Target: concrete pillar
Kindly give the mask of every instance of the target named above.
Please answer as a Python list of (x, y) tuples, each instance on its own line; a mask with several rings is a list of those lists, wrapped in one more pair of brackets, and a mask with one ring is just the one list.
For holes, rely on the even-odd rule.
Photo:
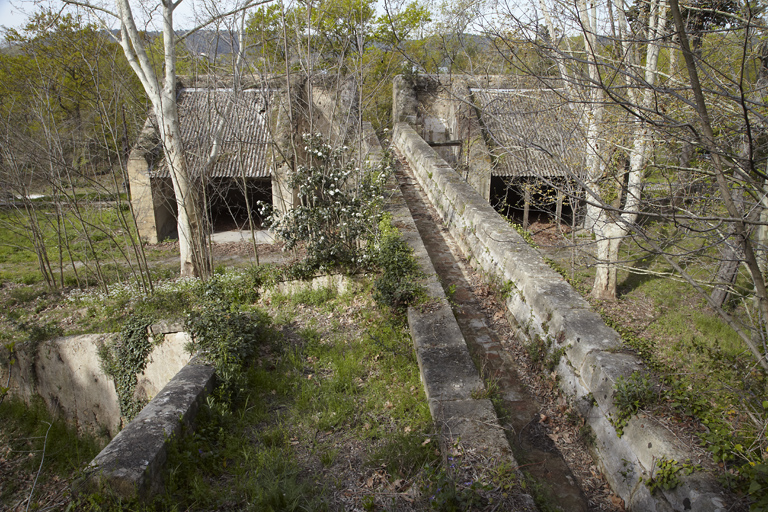
[(562, 222), (562, 209), (564, 198), (564, 192), (558, 189), (557, 193), (556, 206), (556, 215), (555, 213), (556, 222), (559, 226)]
[(452, 111), (453, 115), (453, 132), (463, 139), (461, 154), (461, 163), (467, 165), (467, 181), (486, 201), (490, 201), (490, 194), (492, 170), (492, 162), (490, 153), (484, 139), (473, 101), (469, 85), (465, 80), (455, 79), (452, 85), (451, 93), (453, 105)]
[(525, 183), (524, 186), (524, 206), (523, 223), (522, 225), (523, 229), (527, 229), (529, 225), (529, 212), (531, 200), (531, 192), (529, 184)]
[(280, 88), (272, 94), (270, 102), (270, 126), (273, 143), (270, 166), (272, 177), (272, 202), (274, 210), (284, 213), (291, 209), (297, 202), (298, 191), (290, 188), (288, 184), (290, 172), (298, 163), (297, 159), (303, 154), (303, 145), (300, 118), (306, 110), (306, 106), (302, 107), (300, 98), (304, 93), (304, 83), (299, 77), (291, 77), (288, 81), (276, 84)]
[(127, 164), (127, 168), (130, 190), (131, 202), (139, 232), (140, 238), (153, 244), (158, 242), (155, 211), (155, 202), (153, 198), (152, 185), (149, 172), (154, 160), (153, 150), (157, 143), (156, 134), (151, 122), (147, 119), (136, 144), (130, 153)]
[(414, 86), (401, 75), (397, 75), (393, 80), (393, 102), (392, 106), (393, 122), (395, 124), (399, 122), (407, 122), (413, 125), (417, 123), (418, 117), (418, 101), (416, 92)]

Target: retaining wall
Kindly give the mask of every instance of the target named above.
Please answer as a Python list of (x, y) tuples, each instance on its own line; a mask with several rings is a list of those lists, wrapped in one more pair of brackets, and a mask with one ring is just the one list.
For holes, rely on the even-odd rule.
[[(117, 434), (122, 427), (118, 400), (113, 380), (102, 371), (98, 353), (98, 346), (115, 338), (116, 334), (87, 334), (60, 338), (43, 342), (37, 345), (25, 344), (16, 347), (16, 362), (10, 368), (10, 393), (29, 403), (37, 394), (41, 397), (49, 410), (80, 430), (98, 434), (105, 432), (111, 437)], [(137, 376), (136, 398), (151, 400), (191, 358), (184, 348), (190, 337), (185, 332), (167, 332), (162, 344), (155, 346), (149, 356), (149, 362), (144, 372)], [(8, 366), (0, 369), (0, 381), (4, 385), (8, 378)], [(156, 336), (164, 329), (152, 329)]]
[(552, 350), (565, 349), (556, 370), (560, 386), (595, 433), (594, 456), (613, 489), (624, 501), (627, 509), (641, 511), (726, 511), (725, 499), (714, 478), (702, 472), (680, 477), (683, 483), (674, 490), (657, 490), (653, 496), (642, 480), (650, 477), (657, 461), (664, 458), (682, 461), (695, 458), (692, 453), (667, 430), (650, 416), (632, 417), (620, 438), (609, 420), (616, 411), (613, 401), (616, 379), (644, 370), (640, 358), (626, 352), (618, 334), (606, 325), (577, 292), (544, 262), (539, 252), (530, 247), (514, 229), (421, 138), (408, 123), (395, 124), (392, 142), (406, 159), (416, 177), (471, 264), (490, 278), (509, 287), (510, 293), (506, 303), (510, 319), (529, 340), (546, 340), (552, 343)]
[(93, 460), (84, 474), (73, 485), (76, 494), (86, 494), (92, 492), (108, 492), (127, 500), (148, 498), (163, 488), (163, 471), (166, 460), (169, 441), (182, 433), (184, 427), (190, 428), (202, 403), (214, 386), (214, 369), (210, 366), (197, 364), (194, 360), (182, 368), (142, 410)]

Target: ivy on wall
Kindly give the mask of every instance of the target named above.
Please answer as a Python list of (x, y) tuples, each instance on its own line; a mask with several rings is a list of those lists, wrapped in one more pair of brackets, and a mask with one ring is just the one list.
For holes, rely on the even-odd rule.
[(146, 404), (145, 400), (136, 399), (135, 392), (138, 380), (137, 376), (144, 371), (148, 363), (148, 357), (152, 349), (152, 344), (148, 335), (148, 328), (152, 322), (148, 317), (134, 316), (124, 325), (119, 338), (111, 343), (104, 343), (99, 348), (98, 353), (104, 373), (113, 379), (118, 397), (120, 411), (124, 424), (134, 419)]

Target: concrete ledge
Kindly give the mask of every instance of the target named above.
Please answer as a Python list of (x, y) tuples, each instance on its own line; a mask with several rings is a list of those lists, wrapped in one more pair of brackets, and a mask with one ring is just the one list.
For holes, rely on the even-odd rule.
[(463, 451), (492, 459), (495, 464), (504, 462), (517, 466), (509, 444), (490, 401), (486, 399), (473, 399), (472, 394), (484, 392), (485, 386), (472, 360), (464, 338), (441, 286), (436, 277), (436, 273), (403, 197), (396, 183), (391, 183), (393, 196), (387, 205), (394, 224), (400, 230), (404, 240), (413, 248), (415, 256), (426, 276), (426, 289), (431, 301), (423, 310), (418, 307), (408, 307), (408, 321), (417, 355), (422, 380), (433, 419), (440, 433), (440, 445), (446, 454), (458, 441)]
[(529, 246), (515, 230), (426, 144), (410, 125), (396, 122), (393, 133), (393, 143), (407, 160), (416, 178), (472, 265), (485, 273), (488, 278), (509, 287), (510, 293), (506, 303), (510, 320), (518, 326), (518, 333), (532, 341), (542, 337), (556, 348), (566, 348), (557, 370), (560, 387), (582, 413), (597, 437), (593, 451), (597, 463), (613, 488), (631, 511), (664, 511), (681, 510), (714, 511), (724, 510), (721, 488), (712, 475), (701, 473), (680, 477), (682, 484), (673, 491), (659, 491), (653, 496), (640, 479), (651, 474), (657, 461), (666, 456), (681, 461), (694, 457), (687, 448), (653, 420), (633, 418), (619, 438), (610, 420), (615, 410), (613, 399), (617, 379), (645, 369), (640, 359), (624, 352), (620, 338), (557, 273), (550, 269), (538, 252)]
[(180, 370), (160, 392), (92, 461), (84, 477), (73, 485), (77, 493), (100, 492), (111, 492), (124, 499), (145, 499), (162, 488), (162, 470), (167, 458), (167, 442), (181, 433), (182, 425), (191, 425), (205, 396), (212, 390), (214, 381), (214, 369), (209, 366), (190, 363)]
[(470, 446), (475, 454), (497, 461), (510, 460), (514, 459), (503, 429), (499, 426), (494, 408), (490, 400), (486, 399), (478, 400), (471, 399), (450, 401), (430, 400), (429, 404), (432, 417), (440, 430), (443, 438), (449, 441), (460, 440), (465, 449)]

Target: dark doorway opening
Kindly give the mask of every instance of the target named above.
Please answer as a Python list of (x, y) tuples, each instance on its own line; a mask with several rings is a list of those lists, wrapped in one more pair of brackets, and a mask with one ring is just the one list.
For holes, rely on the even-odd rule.
[(209, 211), (213, 232), (249, 229), (249, 209), (254, 228), (261, 229), (263, 225), (263, 218), (260, 212), (260, 203), (272, 204), (272, 187), (270, 178), (248, 178), (244, 179), (226, 178), (214, 178), (209, 181), (207, 188), (207, 195)]
[(527, 208), (527, 223), (531, 224), (537, 222), (546, 223), (558, 221), (558, 210), (560, 218), (560, 223), (569, 224), (573, 221), (573, 184), (567, 178), (551, 178), (546, 181), (532, 177), (513, 178), (509, 177), (491, 176), (490, 203), (497, 211), (514, 222), (525, 226)]

